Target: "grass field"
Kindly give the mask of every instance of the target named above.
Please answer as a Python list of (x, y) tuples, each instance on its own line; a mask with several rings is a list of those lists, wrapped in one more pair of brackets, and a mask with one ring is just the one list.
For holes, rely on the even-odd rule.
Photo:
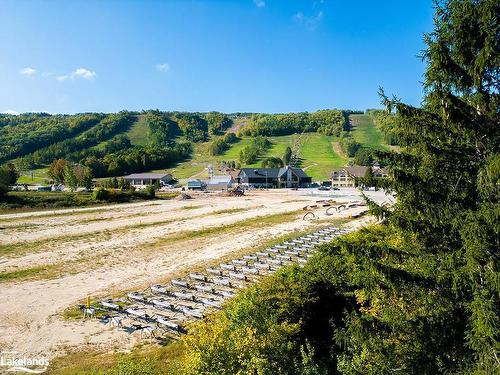
[(149, 135), (150, 133), (149, 128), (145, 120), (145, 115), (139, 115), (137, 120), (130, 128), (125, 134), (129, 139), (133, 146), (144, 146), (148, 144), (149, 140)]
[(49, 180), (49, 176), (47, 174), (48, 169), (46, 166), (45, 168), (35, 169), (31, 171), (22, 173), (17, 182), (20, 184), (44, 184)]
[(350, 118), (352, 121), (353, 126), (352, 135), (356, 141), (364, 146), (369, 147), (375, 149), (384, 150), (388, 150), (389, 148), (384, 142), (383, 136), (379, 129), (375, 125), (372, 118), (367, 115), (351, 115)]
[(301, 165), (307, 173), (309, 175), (315, 180), (324, 180), (328, 179), (333, 169), (343, 166), (347, 163), (347, 158), (337, 154), (333, 148), (333, 143), (337, 140), (336, 137), (321, 135), (315, 133), (305, 134), (305, 139), (301, 140), (301, 144), (299, 156), (303, 161), (302, 161)]
[[(264, 159), (271, 156), (280, 157), (284, 155), (287, 146), (293, 147), (298, 141), (299, 145), (299, 151), (300, 167), (304, 168), (315, 180), (320, 180), (327, 179), (332, 169), (344, 165), (348, 160), (334, 152), (333, 146), (333, 142), (336, 141), (336, 137), (322, 135), (315, 133), (306, 133), (301, 136), (297, 134), (288, 136), (268, 137), (272, 143), (272, 147), (253, 164), (244, 165), (241, 167), (259, 167)], [(178, 179), (182, 180), (195, 177), (200, 178), (205, 178), (208, 176), (206, 168), (209, 164), (216, 165), (221, 161), (228, 161), (233, 160), (238, 162), (240, 151), (252, 142), (252, 137), (244, 137), (223, 154), (215, 156), (210, 155), (208, 151), (209, 143), (196, 144), (194, 150), (192, 159), (181, 163), (168, 170)]]

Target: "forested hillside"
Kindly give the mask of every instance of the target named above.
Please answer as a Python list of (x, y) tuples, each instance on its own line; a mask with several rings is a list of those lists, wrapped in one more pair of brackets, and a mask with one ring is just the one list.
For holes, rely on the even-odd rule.
[(59, 115), (53, 116), (46, 114), (25, 114), (20, 116), (4, 115), (0, 115), (0, 163), (5, 161), (28, 154), (36, 150), (77, 135), (91, 128), (100, 122), (104, 117), (104, 115), (98, 114), (88, 114), (73, 116), (69, 116)]
[[(17, 116), (5, 115), (0, 116), (0, 163), (11, 161), (22, 171), (46, 167), (60, 158), (89, 168), (94, 177), (112, 176), (170, 166), (173, 162), (186, 159), (190, 155), (193, 142), (205, 141), (211, 136), (223, 132), (232, 122), (226, 115), (218, 113), (209, 114), (149, 111), (138, 113), (124, 111), (116, 114), (100, 114), (94, 113), (71, 115), (27, 114)], [(143, 125), (135, 137), (128, 137), (137, 122)], [(145, 141), (140, 144), (133, 142), (139, 137)]]
[[(139, 113), (124, 111), (113, 114), (91, 113), (70, 115), (29, 114), (0, 116), (0, 163), (13, 162), (21, 173), (46, 176), (47, 168), (58, 159), (86, 167), (94, 177), (120, 176), (128, 173), (169, 168), (177, 173), (179, 178), (188, 178), (202, 172), (209, 164), (242, 166), (273, 165), (282, 165), (285, 151), (290, 153), (287, 162), (307, 169), (315, 179), (327, 179), (332, 168), (344, 165), (349, 157), (353, 157), (361, 145), (355, 142), (350, 135), (349, 117), (352, 111), (322, 110), (311, 113), (263, 114), (225, 114), (217, 112), (201, 113), (145, 111)], [(252, 145), (254, 137), (262, 137), (263, 147)], [(31, 182), (26, 175), (21, 181)], [(232, 130), (233, 123), (240, 124)]]

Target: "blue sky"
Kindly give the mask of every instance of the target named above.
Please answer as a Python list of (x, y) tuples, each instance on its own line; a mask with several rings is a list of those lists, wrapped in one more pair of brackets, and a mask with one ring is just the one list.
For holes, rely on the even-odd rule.
[(162, 110), (244, 112), (293, 112), (332, 108), (363, 109), (380, 106), (376, 88), (383, 86), (387, 93), (394, 94), (411, 104), (418, 105), (422, 97), (421, 81), (425, 65), (417, 56), (423, 48), (422, 33), (432, 30), (432, 0), (407, 1), (387, 0), (344, 1), (338, 0), (221, 0), (203, 1), (181, 0), (150, 1), (144, 0), (72, 1), (0, 0), (0, 111), (46, 111), (51, 113), (108, 112), (157, 108)]

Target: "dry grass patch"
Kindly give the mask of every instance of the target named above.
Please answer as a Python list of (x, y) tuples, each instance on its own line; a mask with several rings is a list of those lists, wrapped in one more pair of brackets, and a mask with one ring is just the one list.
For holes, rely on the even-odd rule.
[(137, 374), (141, 373), (172, 374), (178, 373), (177, 368), (177, 363), (183, 352), (183, 345), (179, 342), (166, 341), (162, 342), (162, 346), (152, 345), (140, 345), (129, 353), (119, 352), (117, 347), (113, 352), (104, 353), (94, 350), (85, 350), (75, 351), (64, 356), (58, 357), (52, 360), (50, 364), (48, 374), (55, 375), (100, 375), (109, 373), (118, 374)]
[[(227, 233), (233, 233), (239, 230), (244, 230), (257, 227), (283, 223), (283, 222), (297, 219), (297, 211), (292, 211), (287, 213), (256, 217), (229, 224), (197, 230), (185, 231), (174, 233), (146, 243), (142, 247), (141, 252), (154, 249), (157, 250), (158, 246), (167, 244), (171, 246), (201, 238), (208, 239), (213, 236), (216, 236)], [(104, 266), (106, 257), (110, 254), (101, 253), (94, 255), (83, 255), (79, 258), (55, 263), (49, 265), (32, 267), (20, 270), (4, 272), (0, 273), (0, 282), (34, 280), (48, 279), (64, 275), (77, 273), (98, 266)], [(72, 236), (66, 239), (65, 242), (76, 239), (88, 241), (92, 238), (93, 242), (104, 240), (111, 237), (116, 234), (116, 231), (110, 231), (106, 230), (104, 231)], [(25, 242), (20, 244), (0, 246), (0, 255), (9, 252), (14, 252), (22, 247), (26, 246)], [(53, 246), (52, 239), (36, 243), (38, 248), (46, 246)], [(146, 226), (149, 224), (137, 224), (131, 227), (137, 227)], [(96, 238), (96, 233), (99, 233), (100, 237)]]

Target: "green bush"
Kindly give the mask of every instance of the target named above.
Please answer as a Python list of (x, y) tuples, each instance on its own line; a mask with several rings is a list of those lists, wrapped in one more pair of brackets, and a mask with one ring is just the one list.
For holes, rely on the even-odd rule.
[(258, 136), (252, 140), (252, 143), (241, 150), (239, 156), (241, 164), (252, 164), (256, 162), (260, 155), (270, 148), (272, 144), (267, 138)]
[(354, 164), (364, 166), (371, 166), (374, 160), (374, 152), (372, 149), (368, 148), (364, 148), (362, 147), (357, 150), (354, 156)]
[(342, 139), (341, 144), (343, 151), (350, 157), (354, 157), (356, 153), (361, 146), (360, 144), (350, 137), (346, 137)]
[(151, 185), (148, 185), (144, 191), (144, 194), (150, 198), (154, 198), (155, 196), (155, 187)]
[(305, 285), (300, 278), (300, 271), (298, 267), (290, 267), (263, 281), (260, 285), (251, 287), (243, 291), (234, 299), (227, 303), (224, 310), (219, 313), (209, 316), (207, 320), (195, 323), (189, 326), (189, 334), (182, 338), (186, 350), (182, 359), (182, 374), (215, 374), (219, 375), (246, 374), (303, 374), (316, 367), (309, 359), (310, 350), (300, 339), (302, 309), (310, 300), (304, 288)]
[(263, 160), (262, 165), (263, 168), (280, 168), (284, 166), (284, 164), (282, 160), (280, 158), (276, 157), (270, 157)]
[(96, 188), (93, 192), (93, 199), (98, 200), (107, 200), (109, 195), (109, 193), (107, 189), (99, 187), (100, 188)]

